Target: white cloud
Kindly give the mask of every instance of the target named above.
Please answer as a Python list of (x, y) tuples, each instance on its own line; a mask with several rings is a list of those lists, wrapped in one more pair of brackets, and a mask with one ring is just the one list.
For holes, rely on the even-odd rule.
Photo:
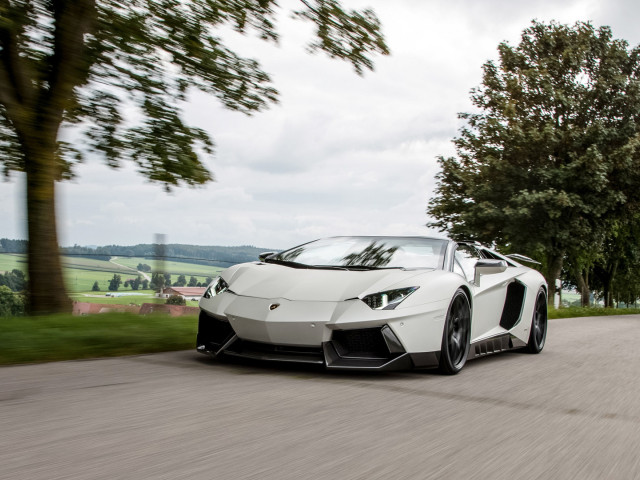
[[(504, 40), (516, 45), (523, 29), (534, 19), (567, 23), (583, 20), (612, 25), (614, 37), (627, 39), (634, 46), (640, 39), (635, 23), (640, 6), (628, 0), (532, 0), (528, 2), (451, 0), (447, 2), (421, 1), (342, 0), (350, 9), (371, 5), (380, 17), (393, 56), (376, 59), (376, 70), (357, 77), (349, 65), (326, 58), (323, 54), (307, 55), (303, 44), (310, 38), (311, 26), (283, 15), (279, 20), (282, 36), (278, 46), (230, 33), (224, 35), (242, 54), (259, 59), (280, 92), (280, 104), (250, 117), (225, 110), (215, 98), (194, 93), (186, 110), (187, 121), (211, 132), (217, 146), (216, 158), (207, 163), (218, 180), (199, 189), (182, 188), (166, 195), (160, 186), (147, 183), (130, 164), (114, 172), (96, 161), (79, 166), (79, 180), (59, 186), (60, 238), (63, 244), (129, 244), (153, 242), (154, 232), (166, 233), (168, 242), (227, 245), (251, 244), (268, 248), (283, 248), (322, 236), (344, 234), (434, 234), (424, 226), (428, 219), (424, 211), (434, 188), (438, 168), (436, 156), (453, 154), (451, 142), (461, 124), (456, 113), (470, 110), (469, 90), (480, 83), (482, 64), (496, 57), (496, 47)], [(0, 236), (24, 238), (23, 178), (16, 175), (11, 183), (0, 183)], [(283, 6), (297, 8), (297, 2), (283, 1)]]

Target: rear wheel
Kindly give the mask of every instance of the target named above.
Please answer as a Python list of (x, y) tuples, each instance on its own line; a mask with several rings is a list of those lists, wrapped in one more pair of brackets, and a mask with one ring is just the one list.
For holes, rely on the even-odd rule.
[(531, 353), (539, 353), (543, 348), (545, 343), (547, 330), (547, 299), (545, 291), (541, 288), (537, 295), (531, 327), (529, 339), (526, 350)]
[(466, 362), (469, 350), (471, 319), (471, 311), (469, 301), (466, 294), (462, 289), (458, 289), (454, 295), (448, 311), (443, 333), (439, 365), (439, 369), (441, 373), (450, 375), (458, 373), (462, 368)]

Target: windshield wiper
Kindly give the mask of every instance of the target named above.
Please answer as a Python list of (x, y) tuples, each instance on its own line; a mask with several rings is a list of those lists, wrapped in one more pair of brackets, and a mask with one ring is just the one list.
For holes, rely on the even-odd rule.
[(266, 258), (263, 263), (271, 263), (290, 267), (295, 268), (310, 268), (310, 266), (305, 264), (300, 263), (291, 261), (283, 260), (276, 258)]
[(396, 269), (400, 269), (403, 267), (379, 267), (364, 265), (347, 265), (342, 268), (349, 270), (361, 271), (376, 270)]

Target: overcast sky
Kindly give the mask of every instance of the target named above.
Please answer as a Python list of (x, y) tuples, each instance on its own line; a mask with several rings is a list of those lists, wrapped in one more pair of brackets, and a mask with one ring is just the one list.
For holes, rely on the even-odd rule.
[[(579, 20), (612, 27), (614, 37), (626, 39), (632, 46), (640, 43), (640, 2), (628, 0), (470, 0), (424, 1), (342, 0), (345, 6), (355, 8), (372, 7), (380, 18), (392, 56), (375, 58), (376, 69), (359, 78), (348, 64), (305, 52), (304, 44), (310, 39), (310, 26), (281, 14), (279, 21), (280, 45), (265, 44), (253, 36), (232, 38), (232, 44), (241, 54), (259, 59), (280, 92), (280, 103), (251, 117), (225, 110), (214, 98), (195, 94), (185, 110), (188, 122), (209, 131), (216, 143), (216, 156), (206, 164), (218, 180), (199, 188), (180, 188), (167, 195), (159, 184), (150, 184), (129, 165), (110, 171), (98, 158), (90, 159), (78, 169), (78, 179), (58, 185), (58, 226), (61, 245), (92, 245), (152, 243), (154, 232), (167, 234), (167, 242), (206, 245), (250, 245), (281, 249), (323, 236), (361, 234), (424, 235), (438, 233), (427, 229), (425, 209), (434, 189), (438, 155), (453, 154), (451, 141), (461, 126), (456, 113), (470, 110), (469, 90), (480, 83), (482, 63), (496, 58), (496, 48), (502, 40), (517, 45), (521, 33), (533, 19), (573, 24)], [(14, 174), (9, 181), (0, 183), (0, 237), (26, 238), (23, 176)], [(296, 1), (282, 0), (281, 6), (297, 8)]]

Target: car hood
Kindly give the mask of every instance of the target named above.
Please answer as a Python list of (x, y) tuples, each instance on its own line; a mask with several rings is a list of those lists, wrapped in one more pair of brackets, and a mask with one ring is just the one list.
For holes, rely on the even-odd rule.
[(417, 270), (387, 269), (359, 271), (313, 269), (295, 268), (275, 264), (254, 263), (237, 265), (226, 270), (222, 275), (229, 285), (229, 289), (238, 295), (262, 298), (281, 298), (294, 301), (325, 301), (336, 302), (363, 296), (372, 293), (408, 286), (420, 285), (425, 279), (417, 279), (412, 283), (413, 277), (431, 276), (443, 272), (423, 269)]

